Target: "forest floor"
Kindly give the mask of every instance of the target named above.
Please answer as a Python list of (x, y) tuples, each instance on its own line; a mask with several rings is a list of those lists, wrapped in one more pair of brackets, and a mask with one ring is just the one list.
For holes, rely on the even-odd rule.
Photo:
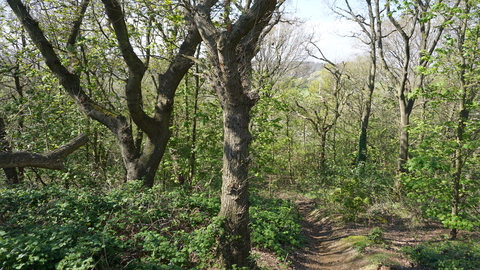
[[(296, 198), (296, 204), (303, 217), (302, 232), (306, 240), (305, 246), (292, 253), (283, 261), (278, 260), (274, 255), (260, 251), (254, 251), (259, 258), (257, 262), (264, 269), (278, 270), (283, 269), (304, 270), (308, 269), (337, 270), (425, 270), (429, 268), (414, 266), (401, 251), (401, 247), (418, 244), (427, 240), (440, 239), (442, 235), (448, 234), (448, 230), (444, 229), (438, 224), (431, 224), (419, 226), (412, 226), (411, 220), (390, 217), (379, 224), (359, 224), (355, 223), (349, 224), (332, 220), (316, 207), (316, 202), (305, 198)], [(373, 227), (381, 227), (384, 232), (384, 244), (365, 247), (361, 252), (357, 245), (359, 239), (364, 239)]]

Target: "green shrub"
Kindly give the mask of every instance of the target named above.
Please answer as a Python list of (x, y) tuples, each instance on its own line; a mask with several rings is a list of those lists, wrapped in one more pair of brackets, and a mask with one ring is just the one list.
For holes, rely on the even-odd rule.
[(426, 242), (415, 247), (407, 247), (403, 249), (403, 252), (408, 255), (411, 259), (419, 265), (429, 267), (433, 269), (444, 270), (459, 270), (480, 269), (480, 247), (477, 241), (470, 240), (465, 242), (461, 241), (427, 242)]
[(369, 231), (368, 238), (373, 244), (381, 244), (385, 242), (383, 235), (383, 229), (379, 227), (375, 227)]
[(157, 187), (145, 190), (139, 182), (133, 182), (107, 193), (89, 189), (66, 190), (52, 185), (42, 189), (12, 189), (0, 191), (0, 220), (4, 221), (0, 228), (0, 268), (9, 269), (123, 269), (127, 266), (133, 269), (173, 269), (190, 268), (194, 266), (206, 266), (213, 257), (211, 252), (215, 246), (218, 233), (218, 222), (212, 220), (219, 210), (219, 198), (202, 193), (191, 193), (181, 188), (168, 192), (162, 191)]
[[(215, 251), (218, 238), (221, 233), (221, 220), (216, 218), (220, 207), (220, 201), (217, 193), (195, 192), (180, 187), (169, 191), (162, 190), (158, 187), (147, 189), (139, 182), (131, 182), (108, 192), (85, 188), (68, 190), (55, 186), (49, 186), (41, 189), (23, 188), (0, 190), (0, 267), (5, 270), (16, 269), (151, 269), (204, 269), (210, 267), (215, 258)], [(300, 227), (298, 223), (299, 217), (292, 204), (283, 200), (253, 197), (251, 214), (252, 242), (257, 246), (270, 249), (281, 255), (285, 254), (294, 246), (300, 243), (299, 237)]]
[(286, 200), (271, 198), (265, 198), (252, 196), (251, 201), (250, 214), (252, 234), (251, 232), (252, 245), (255, 247), (268, 249), (276, 253), (280, 257), (284, 257), (296, 247), (300, 247), (304, 240), (300, 234), (301, 229), (300, 220), (300, 216), (292, 203)]

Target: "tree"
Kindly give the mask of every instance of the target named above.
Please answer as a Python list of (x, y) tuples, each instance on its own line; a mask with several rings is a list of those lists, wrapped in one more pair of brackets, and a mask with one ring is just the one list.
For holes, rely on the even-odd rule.
[(363, 16), (355, 12), (348, 0), (345, 0), (346, 8), (336, 7), (336, 13), (349, 19), (357, 23), (363, 34), (359, 38), (361, 42), (368, 46), (369, 50), (369, 64), (368, 71), (369, 71), (364, 91), (366, 92), (361, 120), (360, 130), (360, 134), (358, 142), (358, 151), (356, 161), (357, 168), (363, 168), (367, 159), (368, 129), (372, 108), (372, 96), (374, 92), (378, 65), (377, 66), (378, 60), (377, 49), (382, 33), (381, 29), (382, 23), (380, 13), (380, 1), (376, 0), (373, 1), (369, 0), (365, 0), (367, 11), (367, 19)]
[[(223, 130), (224, 134), (223, 155), (223, 166), (221, 207), (219, 216), (223, 218), (223, 226), (224, 232), (219, 241), (219, 257), (221, 265), (230, 270), (234, 265), (238, 267), (249, 267), (248, 258), (250, 254), (250, 239), (248, 227), (249, 220), (248, 185), (248, 167), (250, 162), (249, 145), (252, 139), (249, 129), (250, 117), (249, 112), (259, 98), (258, 94), (250, 90), (249, 76), (251, 69), (251, 62), (257, 51), (257, 47), (260, 37), (270, 21), (277, 4), (277, 0), (266, 0), (246, 1), (245, 6), (236, 3), (239, 14), (231, 14), (231, 2), (227, 1), (223, 3), (223, 21), (220, 27), (215, 24), (212, 18), (210, 7), (217, 3), (217, 0), (201, 0), (195, 8), (194, 19), (207, 50), (212, 68), (210, 78), (221, 104), (223, 112)], [(229, 17), (237, 15), (239, 17), (234, 21)]]
[[(408, 159), (409, 143), (409, 132), (410, 118), (414, 105), (416, 99), (414, 93), (417, 89), (421, 89), (425, 87), (426, 73), (416, 73), (416, 69), (426, 69), (430, 63), (429, 58), (434, 52), (441, 37), (446, 24), (451, 17), (438, 18), (438, 20), (429, 20), (432, 10), (442, 4), (437, 1), (416, 1), (402, 4), (391, 1), (386, 1), (386, 14), (395, 31), (391, 37), (398, 37), (398, 45), (392, 47), (386, 53), (384, 45), (386, 38), (383, 37), (384, 33), (379, 34), (382, 38), (379, 44), (379, 53), (383, 68), (390, 80), (395, 85), (400, 113), (400, 121), (399, 150), (397, 172), (400, 174), (407, 172), (406, 163)], [(397, 181), (395, 185), (396, 191), (400, 192), (399, 182)], [(459, 1), (452, 5), (457, 6)], [(402, 13), (397, 15), (398, 10)], [(385, 54), (388, 53), (390, 57)]]
[(313, 105), (308, 108), (296, 101), (296, 106), (300, 109), (296, 110), (297, 115), (309, 122), (320, 139), (319, 144), (319, 164), (318, 168), (321, 172), (325, 169), (326, 157), (326, 146), (328, 133), (336, 126), (337, 122), (341, 115), (350, 93), (348, 87), (349, 77), (346, 71), (346, 64), (342, 63), (337, 65), (327, 59), (323, 54), (320, 60), (328, 62), (320, 76), (322, 80), (321, 82), (310, 82), (313, 88), (312, 95), (314, 96)]
[[(169, 128), (175, 92), (182, 78), (194, 62), (183, 56), (192, 56), (201, 40), (195, 26), (188, 23), (188, 15), (186, 26), (186, 35), (176, 54), (170, 61), (166, 70), (158, 75), (157, 90), (154, 108), (150, 110), (150, 116), (144, 106), (142, 92), (142, 85), (145, 73), (149, 67), (151, 52), (148, 48), (144, 50), (145, 54), (142, 60), (137, 54), (138, 50), (132, 45), (132, 28), (128, 23), (126, 14), (121, 4), (115, 0), (102, 0), (105, 12), (112, 25), (119, 50), (128, 71), (123, 79), (125, 88), (124, 93), (126, 101), (127, 117), (122, 110), (114, 110), (95, 101), (94, 95), (85, 89), (84, 75), (81, 71), (83, 67), (81, 62), (76, 60), (76, 56), (84, 53), (79, 43), (79, 39), (89, 35), (81, 27), (90, 4), (89, 0), (82, 1), (80, 5), (70, 7), (74, 12), (71, 29), (57, 29), (59, 33), (47, 32), (48, 27), (41, 28), (39, 22), (33, 18), (32, 14), (20, 0), (7, 0), (8, 3), (26, 30), (30, 38), (41, 53), (47, 66), (58, 79), (60, 83), (67, 93), (87, 116), (107, 127), (113, 134), (119, 146), (126, 171), (126, 180), (143, 179), (146, 186), (152, 186), (154, 182), (154, 177), (164, 153), (170, 134)], [(145, 40), (150, 41), (155, 16), (151, 15), (143, 26), (148, 26), (145, 36)], [(55, 35), (62, 32), (68, 32), (66, 41), (63, 45), (55, 38), (55, 46), (51, 41)], [(130, 120), (132, 120), (139, 132), (138, 136), (134, 136), (134, 127)], [(102, 28), (94, 32), (106, 35)], [(64, 64), (70, 59), (71, 69)], [(60, 52), (69, 52), (61, 56)], [(61, 50), (54, 48), (61, 45)], [(147, 137), (143, 141), (143, 134)]]
[[(479, 147), (479, 120), (474, 113), (478, 111), (478, 103), (479, 91), (477, 86), (480, 79), (478, 73), (480, 45), (478, 41), (480, 36), (480, 27), (478, 21), (479, 10), (477, 1), (461, 1), (459, 8), (444, 6), (433, 14), (447, 16), (452, 18), (451, 24), (446, 25), (446, 33), (441, 46), (432, 60), (434, 66), (422, 71), (431, 74), (437, 74), (436, 81), (431, 83), (420, 95), (427, 96), (430, 100), (427, 110), (436, 110), (440, 108), (451, 112), (445, 117), (441, 118), (437, 116), (420, 122), (419, 127), (413, 131), (421, 133), (423, 140), (414, 152), (415, 156), (408, 164), (413, 176), (404, 179), (413, 197), (422, 201), (434, 201), (435, 204), (425, 206), (425, 214), (440, 219), (446, 227), (451, 229), (450, 234), (452, 240), (456, 238), (459, 230), (470, 230), (479, 224), (473, 213), (475, 207), (479, 202), (476, 193), (479, 189), (477, 169), (479, 165), (477, 154)], [(426, 192), (424, 187), (435, 187), (430, 189)]]
[(358, 167), (363, 165), (367, 160), (367, 155), (368, 129), (372, 105), (372, 96), (375, 89), (376, 76), (377, 72), (377, 47), (382, 34), (381, 27), (382, 22), (380, 16), (380, 3), (378, 0), (373, 2), (373, 6), (371, 1), (367, 0), (368, 16), (370, 22), (367, 23), (359, 17), (354, 15), (350, 6), (348, 8), (352, 19), (358, 23), (367, 38), (364, 43), (368, 45), (370, 50), (369, 54), (370, 60), (369, 73), (367, 83), (367, 91), (365, 102), (364, 110), (362, 114), (361, 128), (356, 166)]

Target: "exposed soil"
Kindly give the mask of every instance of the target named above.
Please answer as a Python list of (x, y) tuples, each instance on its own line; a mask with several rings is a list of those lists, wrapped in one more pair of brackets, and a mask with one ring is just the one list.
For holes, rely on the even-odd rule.
[[(418, 227), (414, 227), (409, 224), (409, 220), (391, 217), (378, 224), (346, 224), (331, 220), (315, 207), (315, 201), (302, 198), (296, 201), (298, 208), (304, 219), (302, 232), (306, 240), (305, 246), (291, 254), (284, 261), (280, 261), (271, 254), (259, 251), (254, 251), (259, 258), (257, 261), (259, 266), (274, 270), (279, 269), (287, 269), (302, 270), (306, 269), (339, 270), (384, 270), (388, 269), (395, 270), (429, 270), (426, 268), (415, 266), (400, 252), (401, 248), (407, 245), (414, 245), (423, 241), (437, 238), (449, 232), (437, 224)], [(375, 247), (368, 247), (361, 252), (349, 240), (353, 236), (366, 236), (372, 228), (378, 226), (382, 227), (386, 244)]]

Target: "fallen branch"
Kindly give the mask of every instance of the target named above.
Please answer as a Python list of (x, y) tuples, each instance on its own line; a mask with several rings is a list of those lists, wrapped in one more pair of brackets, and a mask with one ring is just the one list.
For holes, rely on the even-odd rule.
[(43, 154), (22, 152), (8, 153), (0, 153), (0, 168), (27, 167), (36, 167), (57, 170), (62, 170), (65, 168), (62, 159), (70, 154), (79, 148), (87, 142), (88, 138), (85, 134), (81, 134), (67, 143), (52, 151)]

